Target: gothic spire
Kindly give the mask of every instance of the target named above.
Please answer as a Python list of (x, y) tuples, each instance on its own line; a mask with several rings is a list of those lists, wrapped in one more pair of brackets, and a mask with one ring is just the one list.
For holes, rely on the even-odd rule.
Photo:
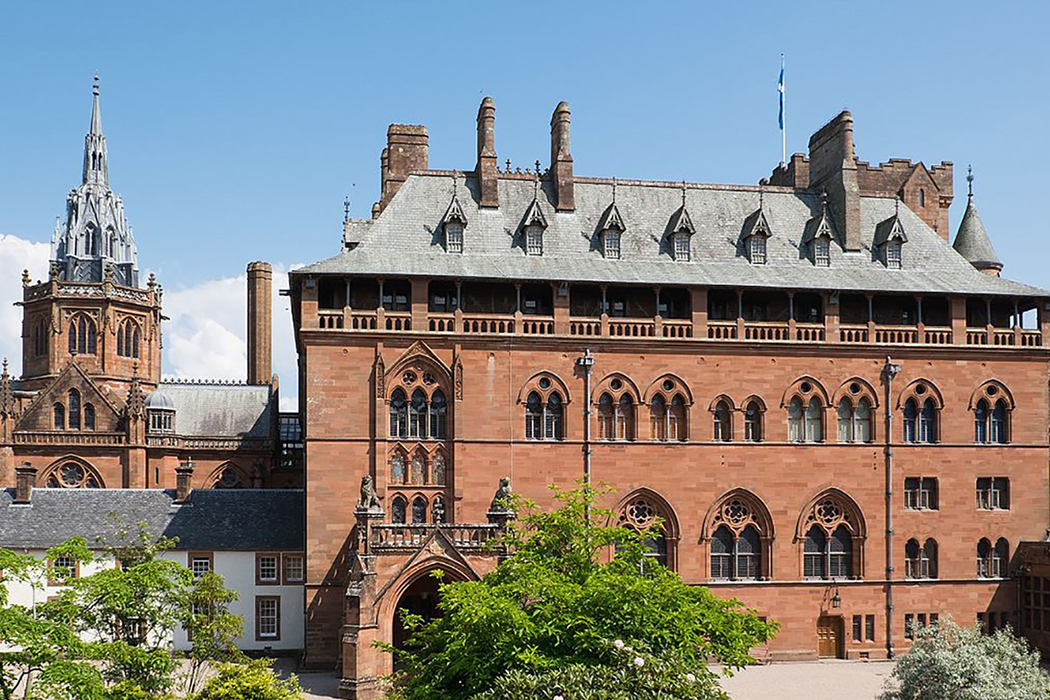
[(99, 100), (99, 78), (96, 73), (92, 89), (93, 97), (92, 110), (89, 130), (85, 137), (83, 177), (83, 184), (95, 184), (108, 188), (108, 156), (105, 137), (103, 133)]

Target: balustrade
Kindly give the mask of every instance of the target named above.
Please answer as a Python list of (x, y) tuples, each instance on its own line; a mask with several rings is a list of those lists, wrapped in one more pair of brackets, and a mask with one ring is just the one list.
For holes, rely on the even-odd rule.
[(608, 335), (614, 337), (655, 337), (656, 333), (656, 327), (655, 320), (643, 319), (633, 319), (629, 320), (616, 318), (618, 319), (609, 319), (608, 324)]
[(744, 340), (775, 341), (790, 340), (790, 331), (787, 322), (746, 322), (744, 328)]
[(840, 343), (867, 343), (869, 334), (867, 325), (858, 325), (860, 324), (850, 325), (842, 324), (839, 329)]
[(462, 332), (472, 334), (513, 334), (515, 330), (515, 321), (513, 317), (501, 315), (494, 315), (464, 314)]
[(906, 344), (915, 344), (919, 342), (918, 328), (909, 327), (887, 326), (876, 326), (874, 332), (876, 344), (893, 344), (897, 345)]
[(440, 529), (453, 543), (459, 550), (483, 550), (501, 531), (497, 524), (394, 524), (384, 523), (373, 525), (370, 529), (370, 545), (373, 551), (396, 551), (416, 549), (421, 546), (436, 529)]
[(795, 340), (802, 342), (823, 342), (826, 338), (826, 331), (823, 324), (805, 323), (796, 323), (796, 327)]
[(664, 319), (662, 322), (662, 335), (666, 338), (691, 338), (693, 335), (693, 327), (691, 321), (681, 320), (674, 320)]
[(732, 340), (737, 338), (737, 323), (734, 321), (710, 321), (708, 324), (708, 338), (714, 340)]
[(552, 335), (554, 332), (554, 321), (552, 317), (524, 316), (521, 322), (521, 333), (528, 335)]

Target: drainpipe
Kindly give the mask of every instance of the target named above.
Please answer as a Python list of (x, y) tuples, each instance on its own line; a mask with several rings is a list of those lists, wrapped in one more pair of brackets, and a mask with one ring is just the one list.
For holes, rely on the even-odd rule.
[(893, 635), (893, 618), (894, 614), (893, 593), (893, 583), (894, 575), (893, 556), (894, 552), (892, 516), (893, 510), (893, 466), (892, 429), (893, 415), (891, 405), (891, 383), (901, 370), (901, 366), (892, 362), (888, 355), (882, 370), (882, 377), (884, 384), (884, 439), (885, 471), (886, 569), (886, 650), (888, 659), (895, 658)]
[[(591, 483), (591, 404), (590, 400), (591, 388), (591, 372), (595, 361), (587, 347), (582, 356), (576, 359), (576, 365), (583, 375), (584, 384), (583, 409), (584, 431), (583, 444), (582, 448), (584, 484), (589, 487)], [(589, 506), (585, 512), (585, 515), (589, 521)]]

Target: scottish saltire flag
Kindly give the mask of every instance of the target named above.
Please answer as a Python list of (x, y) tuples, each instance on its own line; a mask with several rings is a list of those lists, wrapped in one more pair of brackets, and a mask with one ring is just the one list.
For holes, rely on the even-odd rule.
[(783, 53), (782, 58), (781, 67), (777, 89), (779, 93), (779, 109), (778, 124), (780, 129), (784, 130), (784, 92), (785, 88), (784, 83), (784, 64)]

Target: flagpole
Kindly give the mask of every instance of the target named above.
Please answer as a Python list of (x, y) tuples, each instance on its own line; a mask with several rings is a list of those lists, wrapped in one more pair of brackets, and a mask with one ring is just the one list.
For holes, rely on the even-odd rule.
[(783, 76), (784, 74), (784, 55), (782, 52), (781, 57), (781, 83), (780, 87), (781, 97), (781, 121), (782, 143), (782, 157), (781, 164), (786, 165), (786, 118), (784, 101), (785, 99), (785, 88)]

